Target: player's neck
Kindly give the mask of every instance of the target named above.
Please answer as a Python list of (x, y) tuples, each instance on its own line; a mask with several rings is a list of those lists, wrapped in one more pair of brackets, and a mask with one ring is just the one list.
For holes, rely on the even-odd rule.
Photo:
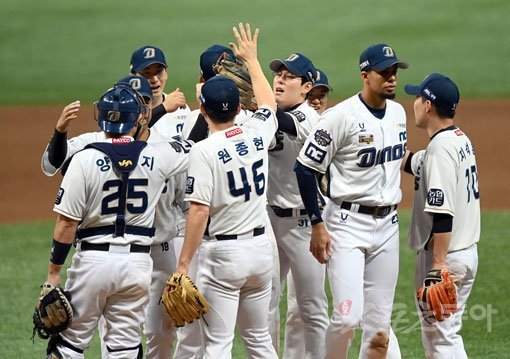
[(361, 93), (361, 96), (365, 104), (370, 107), (370, 108), (379, 110), (385, 108), (386, 104), (386, 99), (380, 96), (369, 91), (364, 88)]
[(210, 125), (210, 132), (213, 133), (218, 131), (222, 131), (227, 129), (235, 125), (234, 121), (233, 120), (225, 123), (216, 124), (211, 122)]
[(453, 120), (451, 119), (446, 119), (432, 118), (428, 123), (426, 128), (429, 138), (433, 137), (440, 131), (453, 125)]

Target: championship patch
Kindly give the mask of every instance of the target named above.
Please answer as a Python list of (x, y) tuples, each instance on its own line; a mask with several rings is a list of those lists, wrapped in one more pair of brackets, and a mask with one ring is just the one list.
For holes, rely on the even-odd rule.
[(428, 205), (432, 206), (436, 206), (441, 207), (444, 203), (444, 194), (442, 190), (440, 189), (430, 188), (427, 194), (427, 201)]
[(62, 187), (60, 188), (59, 189), (54, 202), (57, 205), (59, 205), (61, 202), (63, 195), (65, 191)]
[(364, 143), (369, 144), (373, 142), (374, 140), (374, 135), (372, 134), (360, 134), (359, 137), (359, 143)]
[(185, 194), (189, 194), (193, 193), (194, 189), (194, 181), (195, 181), (194, 177), (190, 176), (187, 177), (186, 185)]
[(329, 145), (332, 141), (332, 139), (330, 135), (327, 131), (322, 129), (318, 129), (315, 133), (314, 136), (314, 140), (321, 146), (325, 146)]
[(300, 111), (294, 110), (289, 112), (294, 115), (298, 121), (299, 122), (303, 122), (306, 118), (306, 117), (304, 113)]

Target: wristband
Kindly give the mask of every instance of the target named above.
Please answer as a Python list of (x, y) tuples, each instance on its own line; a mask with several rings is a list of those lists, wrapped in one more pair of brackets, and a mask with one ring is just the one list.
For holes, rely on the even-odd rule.
[(56, 265), (63, 265), (71, 248), (72, 244), (65, 244), (60, 242), (53, 239), (52, 244), (52, 249), (50, 255), (50, 262)]

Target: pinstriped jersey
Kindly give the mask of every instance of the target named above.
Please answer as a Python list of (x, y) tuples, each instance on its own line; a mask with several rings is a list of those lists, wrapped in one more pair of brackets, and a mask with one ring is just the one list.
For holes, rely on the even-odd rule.
[(434, 213), (447, 214), (453, 216), (453, 225), (449, 251), (454, 251), (467, 248), (479, 241), (480, 231), (480, 194), (478, 188), (478, 171), (476, 163), (475, 151), (468, 137), (459, 129), (453, 126), (438, 133), (434, 136), (425, 150), (417, 152), (412, 159), (411, 165), (415, 180), (415, 192), (413, 213), (408, 236), (410, 247), (414, 250), (428, 249), (427, 245), (431, 238)]
[(277, 127), (277, 121), (274, 113), (270, 108), (263, 106), (253, 114), (253, 118), (242, 126), (236, 125), (225, 130), (216, 132), (206, 139), (194, 145), (191, 149), (185, 200), (200, 203), (210, 207), (210, 220), (208, 231), (209, 236), (229, 234), (238, 234), (247, 232), (256, 228), (265, 226), (266, 220), (266, 190), (268, 171), (268, 147)]
[(407, 146), (406, 133), (406, 116), (403, 107), (394, 101), (387, 100), (384, 117), (380, 119), (373, 115), (356, 94), (331, 108), (325, 111), (315, 128), (311, 132), (298, 156), (298, 161), (302, 164), (325, 175), (327, 196), (337, 201), (346, 201), (369, 206), (382, 206), (398, 204), (401, 200), (400, 179), (400, 166)]
[(283, 208), (304, 208), (299, 191), (296, 177), (293, 171), (296, 159), (304, 143), (312, 128), (317, 124), (319, 117), (318, 113), (305, 101), (294, 110), (287, 112), (293, 119), (297, 134), (297, 136), (292, 136), (286, 133), (283, 134), (283, 142), (278, 149), (274, 149), (269, 152), (269, 172), (268, 201), (269, 205), (276, 206)]

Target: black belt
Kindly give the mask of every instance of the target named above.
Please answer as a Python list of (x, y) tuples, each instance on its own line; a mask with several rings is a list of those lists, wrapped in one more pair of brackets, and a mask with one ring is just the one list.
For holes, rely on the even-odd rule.
[[(79, 239), (81, 239), (98, 235), (102, 235), (113, 234), (115, 233), (115, 225), (107, 225), (109, 226), (104, 226), (81, 229), (77, 230), (76, 237)], [(155, 233), (155, 228), (151, 228), (135, 226), (125, 225), (125, 233), (130, 234), (144, 236), (153, 237)]]
[(281, 217), (294, 217), (298, 212), (300, 217), (301, 216), (307, 215), (307, 213), (306, 209), (298, 209), (300, 210), (289, 208), (281, 208), (277, 206), (270, 206), (276, 216)]
[[(237, 240), (239, 235), (217, 235), (213, 237), (215, 238), (219, 241), (226, 240)], [(265, 233), (265, 227), (261, 227), (259, 228), (255, 228), (253, 231), (253, 237), (261, 235)]]
[[(359, 213), (365, 214), (372, 215), (376, 218), (383, 218), (385, 217), (390, 213), (397, 209), (397, 205), (387, 206), (372, 207), (368, 206), (360, 205), (357, 211)], [(347, 210), (351, 210), (351, 209), (354, 205), (353, 203), (342, 201), (340, 207)]]
[[(81, 247), (80, 247), (82, 251), (92, 250), (101, 251), (109, 251), (110, 247), (110, 243), (94, 243), (86, 242), (82, 241), (81, 243)], [(136, 253), (149, 253), (150, 251), (150, 246), (146, 245), (132, 244), (131, 243), (129, 252)]]

